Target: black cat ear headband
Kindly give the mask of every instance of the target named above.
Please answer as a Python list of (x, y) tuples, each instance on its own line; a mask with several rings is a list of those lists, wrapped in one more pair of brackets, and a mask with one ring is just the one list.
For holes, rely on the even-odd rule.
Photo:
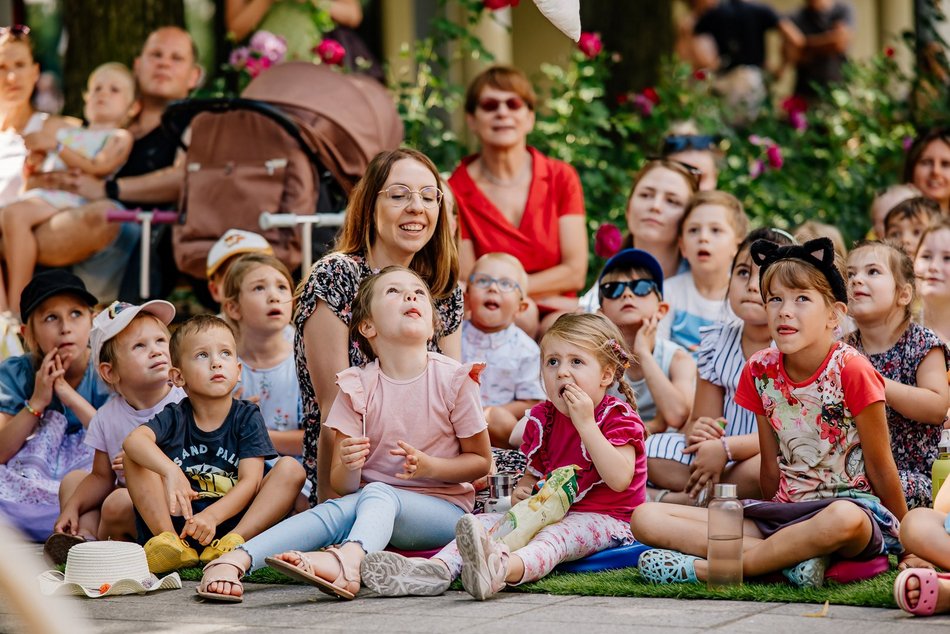
[(781, 246), (768, 240), (756, 240), (751, 246), (750, 252), (753, 262), (760, 267), (760, 280), (764, 277), (766, 270), (777, 261), (791, 259), (802, 261), (815, 267), (823, 274), (830, 286), (836, 301), (847, 303), (847, 289), (846, 284), (839, 270), (835, 265), (835, 253), (833, 244), (831, 240), (823, 237), (808, 241), (800, 245)]

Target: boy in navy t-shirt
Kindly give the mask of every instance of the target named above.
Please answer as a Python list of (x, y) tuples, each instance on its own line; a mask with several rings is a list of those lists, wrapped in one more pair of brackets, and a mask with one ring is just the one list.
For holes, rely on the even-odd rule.
[[(179, 403), (170, 406), (130, 434), (124, 443), (126, 480), (136, 510), (139, 539), (144, 545), (150, 570), (157, 574), (212, 561), (282, 519), (290, 510), (306, 476), (301, 465), (291, 457), (284, 457), (264, 476), (264, 459), (277, 456), (257, 405), (231, 397), (241, 373), (233, 333), (222, 319), (202, 314), (181, 325), (170, 341), (171, 379), (189, 395)], [(199, 545), (204, 547), (200, 557), (194, 548)]]

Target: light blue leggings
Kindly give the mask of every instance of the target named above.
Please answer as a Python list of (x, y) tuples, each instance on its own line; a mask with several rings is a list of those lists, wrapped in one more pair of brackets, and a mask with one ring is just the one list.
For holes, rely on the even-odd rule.
[(454, 527), (465, 511), (453, 503), (436, 497), (398, 488), (382, 483), (374, 482), (347, 496), (322, 503), (304, 512), (288, 518), (239, 547), (251, 556), (251, 571), (264, 567), (264, 558), (290, 550), (311, 551), (331, 545), (347, 542), (359, 542), (366, 553), (382, 550), (389, 544), (401, 550), (424, 550), (442, 547), (454, 539)]

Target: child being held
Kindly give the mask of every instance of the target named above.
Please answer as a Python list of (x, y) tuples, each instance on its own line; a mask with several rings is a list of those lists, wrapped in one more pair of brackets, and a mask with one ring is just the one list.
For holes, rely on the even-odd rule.
[[(690, 354), (682, 346), (657, 335), (657, 325), (670, 308), (663, 298), (663, 276), (661, 267), (655, 258), (647, 252), (639, 249), (626, 249), (616, 254), (606, 262), (598, 281), (600, 310), (622, 333), (627, 346), (634, 353), (624, 374), (635, 394), (637, 411), (649, 432), (653, 434), (681, 428), (686, 422), (692, 408), (695, 389), (696, 364)], [(612, 387), (610, 394), (617, 397), (623, 396)]]
[(917, 251), (914, 265), (922, 307), (919, 323), (937, 334), (944, 343), (950, 343), (950, 219), (943, 217), (925, 230)]
[[(98, 178), (105, 178), (117, 171), (126, 161), (132, 149), (133, 136), (122, 128), (136, 110), (136, 84), (131, 72), (121, 63), (107, 63), (98, 67), (90, 74), (85, 99), (84, 115), (89, 124), (86, 128), (71, 127), (61, 118), (48, 119), (42, 130), (28, 137), (25, 142), (33, 154), (27, 164), (35, 162), (37, 157), (45, 157), (42, 167), (43, 172), (73, 169)], [(32, 230), (62, 209), (83, 206), (87, 201), (76, 194), (60, 190), (30, 189), (16, 202), (6, 207), (0, 215), (6, 252), (5, 259), (8, 269), (7, 306), (16, 306), (22, 291), (31, 278), (37, 259), (37, 242)]]
[[(830, 556), (862, 561), (901, 550), (898, 540), (899, 521), (906, 513), (906, 505), (888, 440), (884, 381), (863, 355), (835, 337), (847, 305), (847, 286), (836, 264), (832, 241), (822, 238), (802, 245), (782, 246), (761, 239), (752, 244), (752, 261), (761, 267), (760, 288), (775, 346), (753, 353), (742, 372), (735, 401), (756, 413), (761, 455), (760, 480), (764, 501), (744, 500), (743, 576), (754, 577), (780, 570), (793, 584), (803, 587), (821, 587)], [(707, 577), (708, 509), (652, 503), (635, 510), (630, 524), (641, 542), (656, 547), (640, 556), (640, 575), (656, 583), (696, 582)]]
[[(364, 584), (382, 596), (440, 595), (460, 573), (464, 588), (476, 599), (486, 599), (510, 584), (516, 585), (536, 580), (547, 574), (558, 564), (632, 542), (627, 517), (645, 498), (646, 462), (643, 453), (644, 426), (635, 411), (635, 399), (623, 376), (630, 355), (617, 328), (600, 314), (567, 314), (560, 317), (541, 339), (543, 383), (548, 400), (531, 409), (521, 450), (528, 456), (528, 471), (515, 488), (512, 503), (528, 498), (544, 475), (560, 467), (577, 464), (577, 498), (562, 520), (546, 526), (524, 547), (511, 553), (507, 546), (489, 536), (488, 529), (504, 516), (497, 513), (463, 516), (455, 527), (456, 539), (431, 559), (405, 557), (386, 551), (372, 553), (365, 558), (361, 570)], [(616, 383), (628, 402), (607, 395), (608, 388)]]
[(518, 448), (520, 443), (512, 445), (510, 438), (517, 423), (528, 410), (544, 398), (544, 391), (541, 385), (539, 351), (538, 344), (514, 323), (516, 319), (528, 306), (524, 292), (528, 276), (518, 258), (505, 253), (487, 253), (476, 261), (465, 292), (465, 303), (471, 317), (462, 324), (462, 361), (466, 362), (485, 361), (487, 366), (480, 376), (481, 403), (485, 409), (492, 446), (500, 449), (492, 451), (498, 472), (521, 474), (524, 469), (524, 459), (520, 452), (503, 450)]
[[(231, 397), (241, 371), (232, 330), (225, 322), (215, 316), (199, 315), (182, 324), (170, 339), (171, 380), (189, 395), (179, 403), (166, 406), (159, 414), (129, 434), (123, 445), (126, 454), (124, 462), (128, 489), (135, 507), (138, 538), (144, 545), (150, 571), (157, 574), (212, 561), (283, 518), (290, 511), (305, 479), (303, 468), (294, 458), (284, 457), (264, 476), (264, 459), (276, 455), (257, 405)], [(194, 546), (203, 547), (200, 557)]]
[(169, 326), (175, 314), (174, 305), (161, 300), (154, 300), (138, 306), (115, 302), (96, 316), (90, 336), (93, 361), (102, 379), (115, 392), (111, 399), (96, 412), (86, 433), (85, 444), (95, 449), (91, 474), (87, 473), (69, 497), (61, 500), (61, 513), (54, 526), (55, 533), (47, 540), (44, 550), (56, 565), (65, 563), (68, 550), (78, 542), (97, 539), (136, 540), (136, 531), (132, 502), (125, 485), (122, 444), (129, 433), (163, 410), (167, 404), (178, 402), (186, 396), (182, 389), (169, 383)]
[(937, 446), (950, 402), (947, 375), (950, 364), (946, 346), (934, 332), (912, 321), (911, 309), (916, 297), (913, 263), (906, 253), (892, 243), (868, 242), (852, 250), (847, 262), (849, 289), (849, 311), (858, 328), (846, 341), (866, 356), (885, 379), (886, 412), (892, 450), (908, 507), (930, 506), (932, 501), (931, 465), (938, 457)]
[(917, 251), (923, 234), (926, 228), (941, 217), (940, 205), (931, 199), (922, 196), (918, 196), (901, 202), (890, 210), (885, 217), (884, 222), (886, 239), (899, 245), (912, 259)]
[(885, 235), (884, 218), (891, 209), (898, 204), (908, 199), (922, 195), (917, 187), (909, 183), (891, 185), (876, 193), (872, 201), (869, 211), (871, 226), (866, 239), (883, 239)]
[(664, 296), (671, 309), (659, 323), (658, 336), (670, 339), (686, 348), (695, 356), (701, 339), (700, 328), (721, 321), (731, 321), (736, 317), (724, 302), (728, 287), (731, 262), (735, 255), (739, 244), (747, 233), (748, 220), (740, 202), (730, 194), (716, 190), (694, 194), (679, 224), (679, 241), (681, 252), (690, 265), (690, 270), (666, 280)]

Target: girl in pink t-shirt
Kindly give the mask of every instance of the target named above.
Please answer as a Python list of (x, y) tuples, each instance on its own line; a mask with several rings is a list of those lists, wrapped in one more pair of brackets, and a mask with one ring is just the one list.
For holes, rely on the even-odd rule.
[[(798, 587), (822, 586), (829, 557), (867, 561), (889, 552), (900, 552), (898, 521), (908, 512), (888, 440), (883, 379), (857, 350), (837, 340), (848, 297), (831, 240), (822, 238), (799, 245), (781, 246), (763, 239), (751, 244), (752, 261), (760, 267), (760, 286), (774, 347), (753, 353), (742, 372), (734, 401), (756, 414), (761, 457), (760, 480), (764, 501), (744, 501), (743, 574), (749, 578), (781, 570)], [(659, 548), (644, 553), (639, 562), (640, 575), (656, 583), (696, 582), (707, 577), (707, 509), (655, 503), (641, 506), (633, 515), (632, 528), (642, 542)]]
[[(528, 458), (527, 471), (514, 490), (512, 503), (528, 498), (544, 475), (561, 466), (577, 465), (578, 495), (564, 519), (545, 527), (524, 547), (511, 553), (502, 542), (493, 540), (486, 531), (500, 519), (502, 514), (465, 515), (455, 527), (456, 539), (431, 559), (403, 557), (395, 553), (378, 552), (368, 555), (362, 565), (363, 582), (378, 594), (389, 596), (441, 594), (460, 573), (464, 588), (477, 599), (488, 599), (507, 585), (537, 581), (561, 562), (579, 559), (602, 550), (633, 542), (628, 520), (633, 509), (645, 500), (646, 458), (643, 451), (645, 427), (635, 410), (635, 398), (623, 375), (630, 357), (621, 334), (610, 321), (598, 314), (567, 314), (560, 317), (541, 340), (542, 376), (548, 400), (530, 410), (521, 448)], [(616, 382), (628, 402), (606, 395), (608, 388)]]
[(336, 376), (340, 391), (324, 423), (325, 433), (336, 434), (330, 469), (330, 485), (339, 496), (284, 521), (208, 565), (199, 590), (203, 597), (240, 602), (243, 591), (239, 579), (248, 570), (267, 565), (339, 598), (352, 599), (360, 588), (360, 565), (366, 555), (390, 545), (407, 551), (440, 548), (452, 539), (457, 521), (474, 506), (474, 489), (471, 482), (488, 474), (491, 458), (489, 438), (480, 400), (478, 377), (482, 364), (461, 364), (445, 356), (427, 351), (427, 342), (435, 335), (437, 318), (429, 290), (418, 274), (404, 267), (390, 266), (362, 281), (354, 301), (350, 332), (371, 363), (342, 371)]

